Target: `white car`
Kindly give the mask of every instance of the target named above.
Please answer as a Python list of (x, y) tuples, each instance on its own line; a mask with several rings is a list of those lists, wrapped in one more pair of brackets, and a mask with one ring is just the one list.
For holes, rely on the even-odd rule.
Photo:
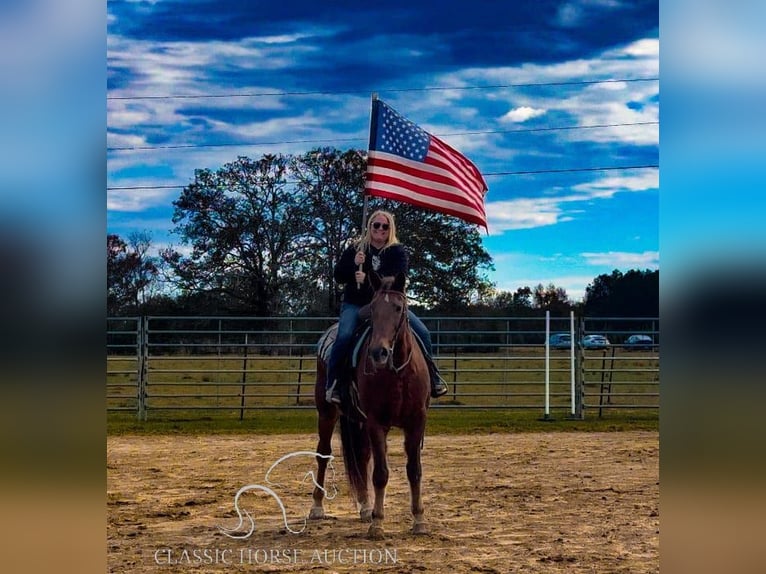
[(605, 349), (609, 347), (610, 343), (607, 337), (603, 335), (599, 334), (590, 334), (585, 336), (584, 336), (581, 342), (583, 348), (588, 349)]

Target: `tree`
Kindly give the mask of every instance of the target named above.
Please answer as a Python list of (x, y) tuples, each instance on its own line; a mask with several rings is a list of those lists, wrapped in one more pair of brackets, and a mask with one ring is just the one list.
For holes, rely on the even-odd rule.
[(122, 314), (139, 313), (143, 304), (148, 297), (148, 291), (157, 278), (158, 268), (154, 259), (148, 255), (151, 244), (151, 235), (147, 232), (136, 232), (129, 235), (129, 242), (126, 242), (116, 234), (107, 234), (107, 314), (113, 316)]
[(517, 289), (514, 293), (512, 297), (512, 305), (517, 309), (532, 309), (532, 291), (530, 287), (526, 286)]
[(258, 161), (243, 156), (214, 172), (208, 169), (195, 171), (195, 181), (184, 189), (175, 206), (173, 221), (178, 226), (173, 230), (181, 236), (182, 243), (192, 246), (192, 253), (187, 258), (173, 250), (163, 251), (163, 259), (172, 267), (182, 292), (203, 292), (217, 296), (221, 306), (219, 311), (252, 313), (258, 316), (278, 315), (284, 308), (283, 293), (298, 273), (308, 247), (302, 240), (306, 230), (305, 205), (287, 181), (289, 159), (285, 156), (265, 155)]
[(454, 217), (398, 202), (383, 201), (378, 204), (395, 214), (398, 236), (408, 251), (410, 267), (408, 294), (422, 306), (447, 311), (466, 306), (487, 296), (493, 287), (486, 273), (493, 268), (491, 257), (482, 245), (480, 233), (476, 226)]
[[(394, 213), (401, 240), (407, 248), (410, 259), (410, 279), (407, 293), (422, 306), (440, 305), (442, 309), (451, 309), (468, 304), (486, 294), (492, 287), (485, 273), (492, 268), (491, 258), (481, 244), (481, 238), (476, 227), (453, 217), (401, 203), (369, 197), (368, 217), (378, 207)], [(332, 147), (313, 150), (295, 159), (292, 163), (299, 190), (305, 195), (309, 232), (307, 257), (303, 264), (305, 274), (316, 281), (310, 294), (324, 297), (325, 305), (307, 299), (302, 310), (325, 308), (327, 313), (335, 314), (337, 290), (333, 275), (334, 266), (351, 239), (360, 237), (361, 232), (364, 182), (366, 169), (366, 154), (360, 150), (340, 151)], [(305, 289), (294, 294), (296, 298), (308, 296)]]
[(311, 310), (335, 315), (337, 288), (333, 272), (334, 266), (348, 243), (349, 237), (360, 236), (366, 157), (363, 151), (357, 150), (340, 151), (334, 148), (318, 148), (292, 159), (292, 173), (298, 182), (298, 189), (305, 197), (307, 233), (306, 240), (307, 250), (301, 275), (317, 279), (310, 291), (305, 288), (296, 290), (293, 297), (297, 307), (305, 311)]
[[(360, 237), (366, 157), (360, 150), (341, 151), (331, 148), (319, 148), (298, 157), (265, 155), (258, 161), (242, 157), (216, 171), (196, 170), (194, 182), (185, 188), (174, 204), (174, 232), (180, 234), (182, 243), (193, 247), (190, 256), (169, 248), (162, 253), (163, 261), (171, 268), (181, 295), (205, 292), (204, 304), (217, 303), (216, 313), (233, 311), (263, 315), (287, 313), (335, 313), (338, 290), (333, 277), (334, 266), (351, 239)], [(370, 212), (381, 206), (395, 213), (402, 240), (409, 252), (411, 267), (409, 294), (423, 305), (457, 306), (478, 299), (492, 287), (485, 274), (493, 266), (476, 227), (460, 220), (400, 203), (370, 198)]]
[(586, 288), (584, 303), (584, 313), (589, 316), (612, 317), (659, 317), (659, 270), (649, 271), (630, 270), (624, 274), (616, 269), (610, 275), (604, 274), (598, 276)]
[(572, 304), (564, 288), (558, 287), (551, 283), (546, 286), (539, 284), (535, 287), (532, 294), (534, 301), (534, 306), (537, 308), (550, 311), (552, 315), (565, 315), (569, 313), (572, 307)]

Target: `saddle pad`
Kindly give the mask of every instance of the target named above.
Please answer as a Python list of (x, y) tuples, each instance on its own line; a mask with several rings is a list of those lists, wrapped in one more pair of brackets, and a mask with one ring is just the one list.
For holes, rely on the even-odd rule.
[[(327, 363), (334, 343), (337, 336), (338, 328), (338, 324), (335, 323), (323, 333), (318, 342), (317, 347), (317, 352), (319, 357), (323, 362)], [(354, 345), (352, 355), (352, 366), (355, 368), (358, 362), (357, 358), (362, 345), (370, 330), (370, 326), (368, 324), (362, 331), (355, 334)]]
[(336, 338), (338, 329), (338, 323), (335, 323), (323, 333), (318, 342), (317, 347), (317, 353), (319, 357), (325, 364), (328, 362), (331, 349)]

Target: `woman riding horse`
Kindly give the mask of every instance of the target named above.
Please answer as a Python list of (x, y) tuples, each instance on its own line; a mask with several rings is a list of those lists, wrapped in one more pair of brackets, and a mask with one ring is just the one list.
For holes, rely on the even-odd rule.
[[(359, 321), (358, 312), (361, 307), (371, 302), (374, 292), (369, 276), (373, 272), (380, 276), (395, 276), (401, 273), (406, 275), (408, 268), (408, 258), (404, 248), (397, 238), (394, 217), (390, 212), (379, 210), (374, 212), (368, 220), (366, 230), (360, 241), (346, 249), (335, 267), (334, 274), (336, 281), (345, 285), (339, 320), (338, 330), (327, 365), (326, 400), (337, 404), (341, 402), (338, 386), (338, 366), (349, 349), (352, 337)], [(424, 324), (415, 314), (408, 310), (410, 324), (424, 345), (431, 383), (431, 396), (437, 398), (447, 393), (448, 389), (434, 362), (430, 334)]]

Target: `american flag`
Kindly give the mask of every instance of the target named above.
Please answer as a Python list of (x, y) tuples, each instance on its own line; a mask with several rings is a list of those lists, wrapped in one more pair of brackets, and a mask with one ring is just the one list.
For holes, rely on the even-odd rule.
[(366, 195), (383, 197), (408, 203), (452, 215), (487, 228), (484, 206), (484, 196), (488, 189), (482, 176), (474, 164), (459, 152), (397, 113), (381, 100), (374, 99), (373, 104), (365, 190)]

